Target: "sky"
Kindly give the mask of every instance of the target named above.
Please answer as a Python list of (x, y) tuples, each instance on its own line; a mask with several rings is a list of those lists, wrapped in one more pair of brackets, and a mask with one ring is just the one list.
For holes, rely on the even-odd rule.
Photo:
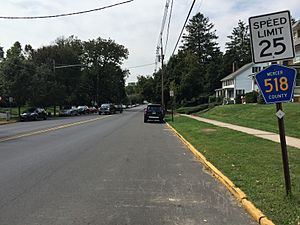
[[(99, 11), (78, 15), (48, 19), (22, 20), (12, 20), (0, 19), (0, 46), (4, 47), (4, 51), (10, 48), (16, 41), (20, 42), (22, 46), (29, 44), (35, 49), (52, 44), (59, 37), (68, 37), (73, 35), (83, 41), (99, 38), (112, 39), (117, 43), (125, 46), (129, 51), (129, 55), (128, 59), (124, 61), (123, 68), (129, 69), (130, 73), (125, 82), (137, 82), (137, 76), (143, 76), (152, 75), (155, 69), (155, 65), (151, 65), (143, 67), (138, 66), (154, 63), (161, 25), (165, 7), (166, 0), (133, 0), (132, 2)], [(200, 12), (214, 24), (214, 28), (218, 37), (218, 41), (221, 51), (225, 51), (225, 44), (228, 40), (227, 37), (237, 25), (239, 20), (248, 23), (248, 17), (285, 10), (290, 10), (291, 14), (296, 20), (300, 20), (300, 13), (299, 0), (250, 0), (197, 0), (190, 17)], [(53, 15), (76, 12), (98, 8), (122, 2), (125, 0), (0, 0), (0, 16), (38, 16)], [(193, 0), (174, 0), (174, 4), (169, 33), (168, 44), (165, 50), (165, 59), (167, 61), (172, 53), (181, 30)], [(163, 42), (165, 42), (167, 30), (164, 30)]]

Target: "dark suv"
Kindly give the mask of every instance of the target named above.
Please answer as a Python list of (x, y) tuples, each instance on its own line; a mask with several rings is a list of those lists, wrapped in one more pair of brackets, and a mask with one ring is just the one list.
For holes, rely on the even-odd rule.
[(145, 123), (149, 121), (147, 120), (159, 120), (162, 124), (164, 117), (164, 110), (162, 106), (163, 105), (157, 104), (148, 104), (147, 108), (144, 109), (144, 121)]
[(105, 104), (102, 104), (99, 110), (99, 115), (103, 114), (107, 115), (105, 114), (115, 114), (116, 112), (115, 106), (113, 104), (109, 103)]

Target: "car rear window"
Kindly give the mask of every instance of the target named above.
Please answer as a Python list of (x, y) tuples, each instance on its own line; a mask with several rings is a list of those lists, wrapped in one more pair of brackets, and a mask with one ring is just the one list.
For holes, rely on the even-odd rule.
[(153, 111), (161, 111), (161, 106), (148, 106), (147, 109)]

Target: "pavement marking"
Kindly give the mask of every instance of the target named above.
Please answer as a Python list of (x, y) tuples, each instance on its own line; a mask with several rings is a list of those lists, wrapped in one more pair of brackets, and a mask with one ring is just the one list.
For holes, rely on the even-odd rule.
[(4, 138), (0, 139), (0, 143), (3, 142), (11, 140), (14, 140), (19, 138), (31, 136), (35, 135), (49, 132), (65, 128), (73, 126), (87, 123), (95, 121), (106, 118), (112, 116), (110, 115), (102, 117), (87, 120), (74, 122), (72, 123), (65, 124), (54, 127), (49, 128), (41, 130), (25, 133), (17, 135)]

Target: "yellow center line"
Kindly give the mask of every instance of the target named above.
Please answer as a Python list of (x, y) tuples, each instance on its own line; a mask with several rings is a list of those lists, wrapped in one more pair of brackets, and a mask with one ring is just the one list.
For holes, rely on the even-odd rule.
[(31, 136), (44, 133), (53, 131), (69, 127), (73, 126), (87, 123), (95, 121), (106, 118), (112, 116), (110, 115), (108, 116), (106, 116), (92, 119), (81, 121), (70, 123), (54, 127), (46, 129), (30, 132), (23, 134), (21, 134), (5, 138), (0, 139), (0, 142), (3, 142), (20, 138), (25, 137)]

